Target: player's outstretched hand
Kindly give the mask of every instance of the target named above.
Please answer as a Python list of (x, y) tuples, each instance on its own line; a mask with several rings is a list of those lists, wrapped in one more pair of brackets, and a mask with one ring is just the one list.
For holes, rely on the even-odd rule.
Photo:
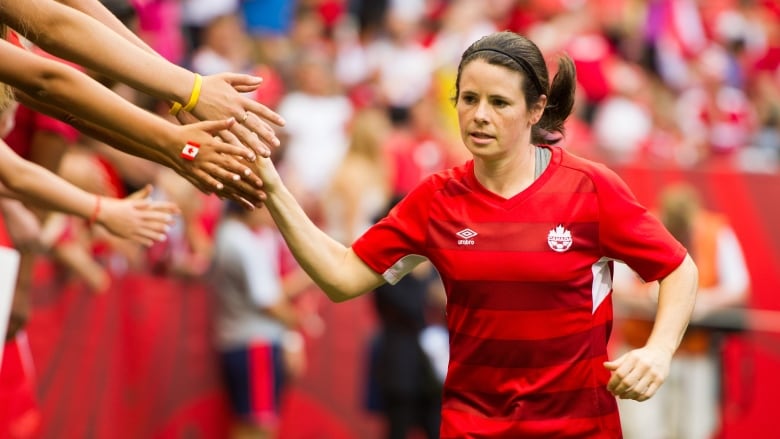
[(619, 398), (640, 401), (646, 400), (653, 396), (663, 383), (668, 375), (672, 356), (667, 352), (646, 346), (642, 348), (633, 350), (626, 353), (614, 360), (605, 362), (604, 366), (612, 372), (607, 386), (609, 391)]
[(156, 242), (166, 241), (168, 231), (174, 219), (174, 215), (179, 213), (178, 207), (173, 203), (166, 201), (153, 201), (148, 198), (152, 190), (152, 186), (148, 185), (140, 190), (123, 199), (119, 199), (107, 197), (98, 197), (95, 222), (101, 225), (113, 234), (121, 238), (128, 239), (146, 246), (150, 246)]

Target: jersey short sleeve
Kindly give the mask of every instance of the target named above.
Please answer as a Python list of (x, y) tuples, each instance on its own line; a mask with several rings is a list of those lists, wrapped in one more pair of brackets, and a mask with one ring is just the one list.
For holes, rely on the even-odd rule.
[(436, 178), (432, 177), (427, 179), (405, 197), (389, 212), (387, 216), (371, 227), (353, 243), (352, 250), (372, 269), (383, 276), (388, 283), (395, 284), (405, 275), (426, 258), (426, 235), (429, 208), (437, 190)]
[(627, 185), (617, 174), (603, 166), (599, 166), (600, 172), (596, 172), (593, 177), (598, 195), (599, 209), (599, 232), (601, 249), (607, 257), (625, 262), (647, 282), (661, 279), (678, 267), (687, 253), (683, 245), (676, 240), (660, 221), (660, 220), (639, 203)]

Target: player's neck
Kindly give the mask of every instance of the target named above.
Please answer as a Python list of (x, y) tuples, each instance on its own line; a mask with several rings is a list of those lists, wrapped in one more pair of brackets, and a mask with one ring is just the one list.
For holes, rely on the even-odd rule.
[(477, 179), (487, 190), (507, 199), (518, 194), (530, 186), (538, 176), (537, 169), (537, 146), (530, 145), (520, 153), (502, 160), (475, 162), (475, 175)]

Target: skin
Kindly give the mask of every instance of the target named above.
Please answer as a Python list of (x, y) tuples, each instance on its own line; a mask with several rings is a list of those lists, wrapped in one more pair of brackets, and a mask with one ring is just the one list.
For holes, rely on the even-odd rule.
[(476, 179), (487, 189), (506, 198), (512, 197), (530, 185), (534, 179), (534, 150), (531, 144), (531, 127), (540, 120), (546, 101), (545, 95), (531, 108), (527, 108), (520, 84), (523, 79), (519, 74), (505, 68), (491, 65), (481, 60), (476, 60), (467, 65), (462, 71), (459, 95), (456, 104), (462, 141), (474, 158)]
[(90, 219), (97, 209), (96, 223), (104, 226), (113, 234), (119, 237), (129, 239), (148, 246), (157, 241), (164, 241), (166, 233), (173, 221), (173, 214), (178, 212), (178, 208), (173, 204), (168, 202), (153, 202), (145, 199), (151, 192), (151, 187), (147, 187), (123, 200), (107, 197), (99, 197), (101, 206), (97, 207), (97, 196), (80, 189), (40, 166), (25, 160), (14, 153), (6, 143), (0, 141), (0, 196), (16, 199), (44, 209), (57, 211)]
[[(151, 51), (146, 45), (127, 35), (127, 29), (117, 33), (113, 29), (122, 25), (107, 17), (105, 8), (99, 8), (92, 2), (77, 1), (75, 5), (95, 15), (96, 19), (77, 10), (51, 0), (0, 0), (0, 20), (24, 35), (48, 52), (124, 83), (153, 96), (172, 102), (188, 103), (195, 82), (193, 73), (168, 61)], [(227, 140), (239, 141), (261, 155), (269, 155), (271, 146), (278, 146), (278, 140), (268, 122), (281, 126), (285, 123), (281, 117), (266, 107), (241, 93), (255, 90), (263, 79), (254, 76), (228, 73), (204, 77), (200, 98), (192, 113), (200, 120), (216, 120), (232, 118), (243, 122), (226, 128), (232, 135), (226, 135)], [(97, 19), (105, 21), (107, 25)]]
[(679, 345), (694, 308), (698, 278), (698, 271), (690, 256), (686, 255), (682, 263), (671, 273), (659, 281), (658, 306), (652, 332), (645, 346), (628, 352), (613, 361), (605, 362), (604, 366), (613, 373), (607, 387), (614, 395), (622, 399), (646, 400), (653, 396), (668, 376), (673, 355)]
[[(208, 121), (182, 125), (176, 125), (136, 107), (82, 73), (64, 64), (41, 57), (0, 40), (0, 57), (7, 61), (0, 65), (0, 80), (18, 89), (24, 102), (32, 102), (31, 107), (54, 117), (63, 118), (89, 134), (94, 133), (99, 138), (117, 146), (126, 152), (143, 157), (172, 168), (205, 191), (222, 190), (229, 184), (231, 189), (222, 195), (229, 196), (250, 206), (261, 201), (257, 187), (262, 184), (259, 179), (250, 177), (251, 173), (247, 164), (257, 156), (245, 148), (222, 142), (215, 134), (234, 125), (235, 120)], [(180, 149), (189, 140), (200, 144), (201, 152), (192, 162), (179, 158)], [(242, 181), (241, 175), (254, 184), (254, 188)], [(61, 108), (69, 109), (66, 114)]]
[[(519, 193), (530, 185), (534, 177), (534, 147), (531, 143), (531, 128), (541, 117), (547, 98), (543, 97), (528, 109), (521, 87), (524, 77), (515, 71), (476, 60), (463, 67), (456, 105), (463, 143), (473, 156), (476, 177), (486, 189), (507, 198)], [(257, 171), (265, 183), (266, 204), (295, 257), (306, 271), (333, 301), (342, 301), (371, 290), (385, 282), (383, 278), (365, 265), (352, 250), (329, 237), (312, 223), (283, 184), (269, 159), (260, 159)], [(660, 280), (659, 299), (655, 325), (646, 346), (629, 352), (613, 361), (605, 362), (603, 366), (612, 372), (607, 388), (618, 397), (642, 401), (652, 396), (668, 376), (671, 359), (687, 326), (694, 305), (698, 271), (687, 255), (684, 260), (671, 274)]]

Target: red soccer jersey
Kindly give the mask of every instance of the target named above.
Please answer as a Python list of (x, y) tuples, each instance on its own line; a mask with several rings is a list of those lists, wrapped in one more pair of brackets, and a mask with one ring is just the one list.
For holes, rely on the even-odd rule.
[(636, 199), (622, 180), (605, 167), (574, 156), (553, 146), (550, 165), (529, 188), (507, 200), (484, 189), (475, 178), (471, 161), (460, 167), (433, 175), (416, 188), (384, 218), (352, 245), (357, 255), (389, 282), (396, 282), (425, 256), (439, 269), (448, 296), (447, 318), (450, 335), (450, 363), (444, 389), (441, 438), (564, 438), (621, 438), (616, 400), (606, 388), (610, 373), (604, 368), (612, 322), (611, 283), (611, 260), (623, 260), (648, 281), (665, 277), (681, 263), (686, 251)]

